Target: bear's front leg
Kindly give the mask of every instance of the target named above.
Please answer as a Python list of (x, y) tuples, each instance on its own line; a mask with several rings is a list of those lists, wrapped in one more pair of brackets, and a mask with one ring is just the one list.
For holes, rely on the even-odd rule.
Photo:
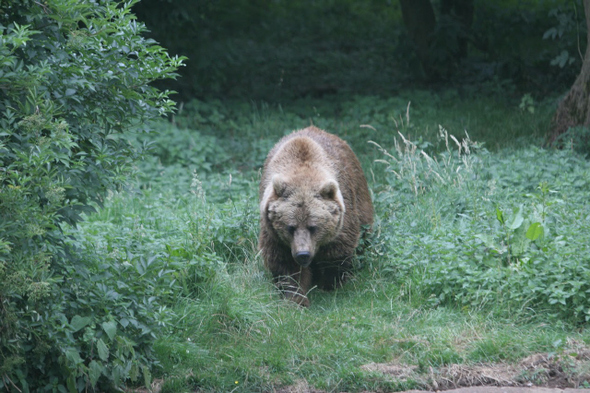
[(283, 274), (274, 277), (276, 284), (283, 293), (286, 298), (304, 307), (310, 307), (310, 302), (307, 295), (311, 285), (312, 278), (311, 269), (299, 267), (299, 269), (295, 272)]
[(339, 243), (335, 246), (326, 247), (322, 249), (316, 258), (317, 262), (313, 268), (313, 285), (317, 285), (320, 289), (331, 290), (341, 287), (352, 271), (352, 262), (354, 255), (354, 248), (348, 247), (344, 244)]
[(307, 294), (311, 286), (312, 278), (312, 274), (310, 268), (303, 268), (294, 261), (289, 248), (271, 239), (265, 231), (261, 231), (260, 242), (260, 247), (264, 261), (265, 267), (269, 270), (273, 277), (275, 285), (280, 289), (286, 298), (304, 307), (309, 307), (310, 303)]
[(342, 261), (335, 261), (327, 262), (323, 261), (322, 263), (318, 263), (312, 271), (313, 277), (313, 284), (324, 290), (333, 290), (341, 287), (346, 280), (352, 270), (349, 265)]

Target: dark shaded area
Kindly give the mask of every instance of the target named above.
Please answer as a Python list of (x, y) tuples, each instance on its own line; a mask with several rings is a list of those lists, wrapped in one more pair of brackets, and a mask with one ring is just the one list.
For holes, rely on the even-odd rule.
[(181, 93), (182, 97), (234, 97), (272, 100), (304, 96), (317, 97), (336, 92), (383, 92), (396, 87), (404, 77), (400, 62), (396, 57), (396, 46), (403, 28), (395, 21), (395, 7), (385, 7), (382, 1), (352, 2), (278, 2), (265, 0), (245, 1), (191, 2), (190, 7), (181, 1), (148, 0), (140, 3), (135, 10), (140, 20), (144, 21), (153, 32), (153, 36), (173, 53), (188, 55), (187, 67), (181, 71), (183, 76), (173, 88)]
[[(568, 93), (561, 102), (552, 120), (552, 129), (550, 137), (550, 141), (563, 147), (565, 144), (572, 144), (572, 139), (579, 139), (575, 145), (582, 146), (583, 153), (588, 154), (588, 147), (590, 144), (590, 138), (588, 134), (588, 126), (590, 126), (590, 46), (587, 46), (582, 67), (579, 74)], [(590, 26), (590, 0), (584, 0), (584, 5), (586, 25)], [(576, 130), (568, 131), (577, 126), (583, 126)], [(590, 36), (588, 36), (586, 41), (590, 41)]]
[[(153, 37), (172, 53), (188, 56), (187, 67), (181, 70), (182, 78), (159, 85), (179, 91), (181, 101), (193, 98), (241, 98), (273, 101), (303, 97), (322, 97), (332, 94), (389, 94), (406, 87), (437, 88), (451, 86), (490, 86), (509, 95), (526, 92), (542, 96), (566, 90), (576, 77), (581, 65), (580, 52), (585, 48), (586, 32), (581, 1), (520, 1), (448, 0), (396, 1), (310, 0), (293, 2), (277, 0), (221, 0), (215, 1), (143, 0), (133, 8), (139, 19), (146, 23)], [(404, 3), (415, 17), (413, 23), (401, 16)], [(415, 28), (423, 28), (418, 43)], [(419, 10), (429, 6), (434, 15)]]
[(431, 47), (434, 36), (434, 32), (436, 27), (436, 17), (430, 0), (400, 0), (401, 9), (404, 23), (410, 38), (415, 46), (415, 52), (419, 59), (426, 74), (432, 78), (438, 74), (432, 60)]

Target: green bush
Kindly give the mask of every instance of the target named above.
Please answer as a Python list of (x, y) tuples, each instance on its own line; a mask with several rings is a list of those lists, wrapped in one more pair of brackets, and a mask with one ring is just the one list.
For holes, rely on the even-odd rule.
[(171, 112), (174, 106), (168, 94), (148, 85), (156, 79), (172, 77), (183, 59), (169, 57), (163, 48), (142, 37), (145, 27), (136, 20), (130, 10), (135, 1), (98, 2), (87, 0), (9, 1), (0, 3), (0, 390), (29, 391), (79, 391), (114, 385), (141, 375), (148, 381), (150, 360), (142, 334), (135, 332), (143, 327), (125, 323), (109, 305), (115, 300), (131, 314), (153, 318), (142, 312), (147, 306), (126, 296), (131, 293), (141, 301), (149, 291), (144, 284), (134, 290), (93, 294), (92, 288), (103, 288), (102, 278), (106, 273), (115, 276), (121, 273), (99, 268), (90, 269), (74, 248), (66, 246), (62, 225), (79, 223), (82, 214), (100, 205), (107, 190), (118, 187), (125, 181), (133, 161), (141, 152), (127, 141), (129, 130), (147, 131), (143, 121)]
[[(210, 173), (214, 167), (219, 167), (225, 162), (229, 161), (229, 155), (220, 143), (219, 139), (213, 136), (203, 134), (198, 131), (186, 129), (178, 129), (168, 122), (162, 122), (155, 125), (157, 133), (155, 137), (148, 135), (147, 136), (139, 135), (139, 141), (143, 144), (150, 143), (150, 156), (145, 158), (147, 162), (142, 162), (142, 166), (149, 165), (161, 165), (165, 167), (175, 165), (187, 167), (200, 173)], [(154, 159), (158, 163), (153, 163)]]
[(587, 201), (589, 164), (569, 151), (547, 151), (537, 148), (530, 148), (515, 152), (507, 151), (493, 155), (484, 150), (465, 149), (469, 141), (447, 143), (443, 152), (428, 155), (414, 143), (403, 139), (404, 144), (396, 143), (393, 154), (384, 150), (387, 177), (386, 183), (375, 199), (384, 209), (380, 241), (389, 245), (390, 260), (384, 263), (383, 273), (397, 277), (409, 296), (413, 295), (435, 306), (452, 304), (466, 310), (487, 310), (504, 315), (549, 318), (580, 324), (590, 321), (590, 293), (588, 261), (588, 216)]
[(569, 129), (564, 133), (558, 137), (556, 141), (554, 142), (554, 146), (563, 148), (567, 148), (575, 151), (587, 157), (590, 155), (590, 128), (583, 126), (577, 126)]

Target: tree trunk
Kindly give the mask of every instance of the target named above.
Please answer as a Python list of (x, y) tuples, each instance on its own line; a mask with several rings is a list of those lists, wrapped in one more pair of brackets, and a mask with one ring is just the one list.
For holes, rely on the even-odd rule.
[(431, 63), (430, 56), (430, 49), (436, 22), (434, 11), (430, 0), (400, 0), (402, 15), (404, 23), (411, 38), (415, 46), (417, 54), (427, 76), (431, 79), (434, 75), (434, 70)]
[(460, 25), (461, 33), (457, 38), (457, 49), (455, 55), (460, 60), (466, 58), (468, 53), (468, 39), (473, 22), (474, 14), (474, 0), (441, 0), (440, 5), (441, 14), (450, 16), (452, 18)]
[(550, 137), (550, 142), (555, 142), (559, 136), (566, 132), (571, 127), (581, 125), (590, 126), (590, 0), (584, 0), (584, 7), (586, 22), (588, 28), (587, 39), (587, 45), (581, 70), (569, 92), (560, 104), (552, 120), (552, 129)]

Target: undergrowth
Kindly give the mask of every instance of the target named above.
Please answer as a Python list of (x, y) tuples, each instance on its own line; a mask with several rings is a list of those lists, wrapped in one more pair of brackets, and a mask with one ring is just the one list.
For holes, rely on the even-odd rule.
[[(162, 325), (154, 350), (160, 363), (153, 371), (164, 392), (195, 391), (273, 391), (285, 386), (308, 387), (330, 391), (393, 391), (424, 387), (420, 380), (392, 378), (366, 368), (366, 364), (391, 362), (416, 366), (424, 375), (446, 365), (457, 363), (515, 362), (534, 352), (562, 352), (571, 341), (590, 342), (585, 329), (590, 312), (588, 256), (590, 165), (572, 150), (555, 151), (537, 147), (541, 136), (544, 104), (538, 104), (536, 115), (511, 106), (493, 106), (491, 101), (467, 102), (448, 92), (447, 99), (413, 91), (411, 104), (399, 98), (358, 97), (329, 104), (314, 101), (293, 103), (288, 107), (236, 103), (187, 103), (172, 124), (154, 124), (159, 136), (153, 141), (154, 155), (139, 164), (136, 179), (126, 191), (109, 195), (103, 209), (78, 227), (79, 248), (102, 258), (106, 266), (118, 265), (151, 282)], [(343, 136), (358, 154), (368, 176), (376, 210), (376, 225), (356, 263), (357, 273), (343, 288), (330, 292), (312, 289), (313, 307), (303, 310), (283, 300), (263, 268), (257, 251), (259, 170), (269, 149), (283, 134), (311, 123)]]
[(584, 159), (569, 151), (549, 151), (536, 147), (518, 150), (506, 150), (493, 154), (477, 150), (468, 135), (460, 141), (441, 128), (442, 150), (430, 155), (400, 134), (403, 143), (395, 142), (395, 153), (391, 154), (381, 147), (386, 159), (377, 161), (386, 166), (386, 183), (380, 190), (377, 200), (387, 206), (386, 211), (395, 212), (380, 224), (390, 258), (380, 271), (389, 273), (434, 307), (443, 304), (456, 305), (468, 310), (489, 310), (505, 316), (538, 314), (576, 323), (584, 323), (590, 321), (589, 277), (588, 220), (590, 213), (584, 195), (589, 188), (590, 166)]

